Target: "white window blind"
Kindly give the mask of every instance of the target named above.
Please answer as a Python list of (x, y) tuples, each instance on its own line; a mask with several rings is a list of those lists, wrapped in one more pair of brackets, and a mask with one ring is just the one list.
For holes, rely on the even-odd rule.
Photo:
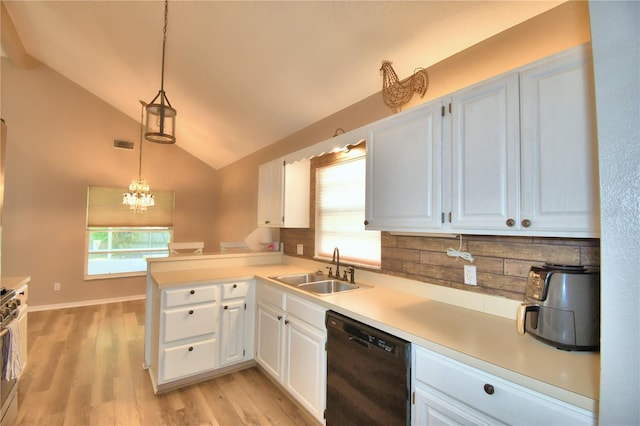
[(366, 231), (364, 227), (365, 189), (365, 157), (355, 159), (316, 169), (316, 257), (331, 258), (335, 247), (339, 248), (341, 261), (377, 267), (380, 267), (380, 231)]
[(155, 205), (143, 213), (135, 213), (127, 206), (122, 204), (122, 199), (125, 189), (99, 186), (88, 186), (87, 215), (87, 227), (173, 227), (174, 201), (174, 191), (152, 191), (155, 195)]

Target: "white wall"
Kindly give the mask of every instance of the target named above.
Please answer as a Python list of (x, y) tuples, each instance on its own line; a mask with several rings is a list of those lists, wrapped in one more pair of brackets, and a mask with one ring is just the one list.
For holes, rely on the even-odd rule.
[(595, 75), (597, 120), (599, 147), (601, 199), (601, 306), (602, 310), (601, 343), (600, 425), (631, 425), (640, 422), (640, 277), (639, 259), (640, 219), (640, 47), (640, 3), (636, 1), (594, 1), (589, 3)]

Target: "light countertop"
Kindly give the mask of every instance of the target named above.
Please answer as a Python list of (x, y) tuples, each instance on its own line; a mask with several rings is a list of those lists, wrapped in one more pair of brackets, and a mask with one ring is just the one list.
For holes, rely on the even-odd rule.
[(599, 394), (599, 354), (592, 352), (571, 352), (559, 350), (538, 341), (530, 336), (517, 334), (514, 320), (457, 306), (389, 288), (366, 284), (368, 288), (332, 295), (318, 296), (272, 280), (267, 277), (291, 273), (310, 272), (309, 268), (281, 264), (277, 265), (244, 265), (240, 266), (152, 272), (151, 276), (158, 287), (163, 288), (210, 282), (258, 278), (274, 285), (279, 285), (319, 304), (451, 358), (526, 387), (588, 410), (596, 411)]
[(4, 287), (8, 289), (17, 290), (26, 285), (30, 282), (30, 276), (20, 276), (16, 277), (2, 277), (0, 280), (0, 287)]

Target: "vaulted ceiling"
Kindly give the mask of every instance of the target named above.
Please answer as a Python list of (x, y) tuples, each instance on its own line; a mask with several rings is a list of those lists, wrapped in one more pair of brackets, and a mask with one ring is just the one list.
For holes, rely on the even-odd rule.
[[(379, 69), (383, 59), (392, 60), (399, 78), (407, 77), (417, 67), (428, 67), (464, 49), (556, 6), (564, 1), (205, 1), (171, 0), (169, 4), (165, 79), (164, 88), (171, 103), (177, 110), (177, 144), (214, 168), (223, 167), (329, 115), (378, 92), (383, 84)], [(139, 119), (139, 100), (150, 102), (160, 88), (164, 3), (160, 1), (53, 1), (3, 0), (24, 52), (70, 79), (135, 120)], [(15, 45), (9, 49), (3, 36), (3, 53), (15, 52)]]

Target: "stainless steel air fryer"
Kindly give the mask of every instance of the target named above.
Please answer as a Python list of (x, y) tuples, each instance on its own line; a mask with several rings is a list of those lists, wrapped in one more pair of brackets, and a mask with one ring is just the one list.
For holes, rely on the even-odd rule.
[(518, 309), (517, 320), (518, 333), (522, 334), (526, 332), (537, 339), (560, 349), (586, 351), (598, 351), (600, 344), (600, 271), (589, 271), (582, 266), (573, 266), (550, 264), (548, 263), (541, 267), (531, 267), (525, 291), (525, 299)]

